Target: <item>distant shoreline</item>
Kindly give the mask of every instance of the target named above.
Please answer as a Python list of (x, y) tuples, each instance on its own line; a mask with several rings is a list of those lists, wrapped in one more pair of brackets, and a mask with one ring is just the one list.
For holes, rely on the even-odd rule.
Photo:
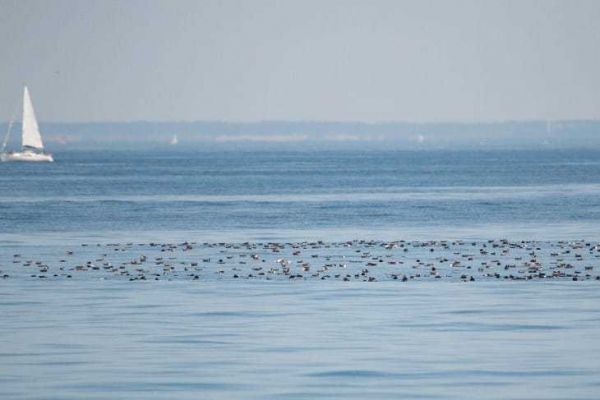
[[(122, 146), (168, 146), (174, 134), (178, 136), (179, 146), (213, 146), (221, 148), (267, 147), (286, 148), (312, 147), (316, 149), (357, 148), (421, 150), (426, 149), (454, 150), (459, 149), (570, 149), (575, 148), (600, 149), (600, 121), (586, 120), (545, 121), (526, 121), (486, 122), (482, 123), (438, 122), (427, 123), (395, 122), (367, 123), (361, 122), (264, 121), (260, 122), (226, 122), (222, 121), (166, 122), (137, 121), (131, 122), (75, 122), (71, 123), (51, 122), (41, 122), (40, 126), (50, 148), (112, 148)], [(19, 124), (14, 124), (13, 130), (21, 129)]]

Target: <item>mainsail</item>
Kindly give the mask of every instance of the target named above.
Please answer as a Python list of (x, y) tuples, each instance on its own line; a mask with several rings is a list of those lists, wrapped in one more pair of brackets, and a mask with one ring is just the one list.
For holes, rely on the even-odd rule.
[(28, 89), (25, 85), (24, 91), (23, 106), (22, 135), (22, 147), (29, 147), (41, 150), (44, 148), (31, 99), (29, 93)]

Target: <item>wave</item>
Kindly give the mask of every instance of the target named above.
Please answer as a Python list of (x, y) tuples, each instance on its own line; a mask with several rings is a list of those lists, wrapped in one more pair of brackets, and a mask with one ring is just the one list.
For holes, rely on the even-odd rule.
[(411, 187), (387, 189), (383, 188), (375, 188), (368, 192), (288, 193), (278, 194), (233, 194), (229, 195), (195, 194), (162, 194), (102, 195), (36, 196), (32, 198), (23, 196), (12, 196), (6, 195), (0, 196), (0, 203), (32, 203), (65, 202), (77, 203), (92, 202), (128, 202), (141, 203), (145, 202), (158, 203), (185, 202), (219, 203), (240, 202), (272, 203), (315, 202), (366, 202), (421, 201), (454, 201), (458, 200), (479, 201), (522, 199), (546, 197), (560, 197), (591, 196), (600, 195), (600, 184), (578, 184), (562, 185), (513, 186), (437, 187), (415, 188)]

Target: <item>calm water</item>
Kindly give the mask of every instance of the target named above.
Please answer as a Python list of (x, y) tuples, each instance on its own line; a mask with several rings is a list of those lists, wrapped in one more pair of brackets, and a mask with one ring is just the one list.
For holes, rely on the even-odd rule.
[[(70, 152), (57, 154), (53, 165), (0, 164), (0, 270), (11, 275), (0, 282), (0, 399), (254, 398), (258, 399), (351, 398), (506, 399), (596, 399), (600, 390), (600, 283), (596, 281), (466, 281), (454, 280), (353, 282), (305, 280), (204, 279), (214, 272), (206, 269), (200, 280), (126, 281), (89, 273), (72, 280), (33, 278), (24, 265), (13, 263), (15, 253), (46, 262), (56, 271), (66, 250), (85, 248), (90, 255), (106, 251), (95, 243), (197, 241), (339, 240), (373, 238), (385, 240), (459, 238), (478, 240), (506, 238), (540, 240), (538, 253), (551, 254), (558, 240), (582, 239), (583, 259), (567, 254), (579, 265), (600, 269), (595, 251), (600, 223), (600, 151), (493, 152), (295, 152), (242, 153), (142, 152)], [(117, 257), (133, 259), (134, 253), (124, 249)]]
[(209, 153), (175, 152), (82, 152), (60, 153), (53, 165), (5, 164), (0, 165), (0, 239), (21, 241), (71, 237), (131, 237), (132, 231), (149, 237), (189, 239), (287, 239), (295, 237), (352, 239), (370, 236), (380, 239), (451, 237), (522, 237), (527, 239), (596, 237), (600, 211), (600, 151), (547, 152), (339, 152), (253, 153), (247, 152)]
[(296, 399), (331, 398), (532, 399), (597, 399), (600, 386), (600, 321), (598, 284), (544, 283), (457, 284), (448, 282), (412, 283), (403, 287), (391, 282), (365, 283), (248, 282), (238, 283), (168, 282), (18, 282), (9, 280), (2, 284), (0, 299), (2, 322), (0, 330), (0, 397), (20, 399), (78, 399), (217, 398)]

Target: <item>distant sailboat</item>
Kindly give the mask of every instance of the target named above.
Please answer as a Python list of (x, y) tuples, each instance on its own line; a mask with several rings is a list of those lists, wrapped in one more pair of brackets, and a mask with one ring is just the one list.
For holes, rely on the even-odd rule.
[(24, 86), (22, 125), (22, 147), (20, 152), (5, 152), (9, 137), (12, 124), (11, 122), (0, 152), (0, 161), (17, 161), (40, 162), (54, 162), (53, 158), (51, 154), (44, 152), (44, 147), (28, 88)]
[(171, 139), (169, 143), (171, 144), (169, 145), (177, 145), (178, 143), (178, 139), (176, 133)]

